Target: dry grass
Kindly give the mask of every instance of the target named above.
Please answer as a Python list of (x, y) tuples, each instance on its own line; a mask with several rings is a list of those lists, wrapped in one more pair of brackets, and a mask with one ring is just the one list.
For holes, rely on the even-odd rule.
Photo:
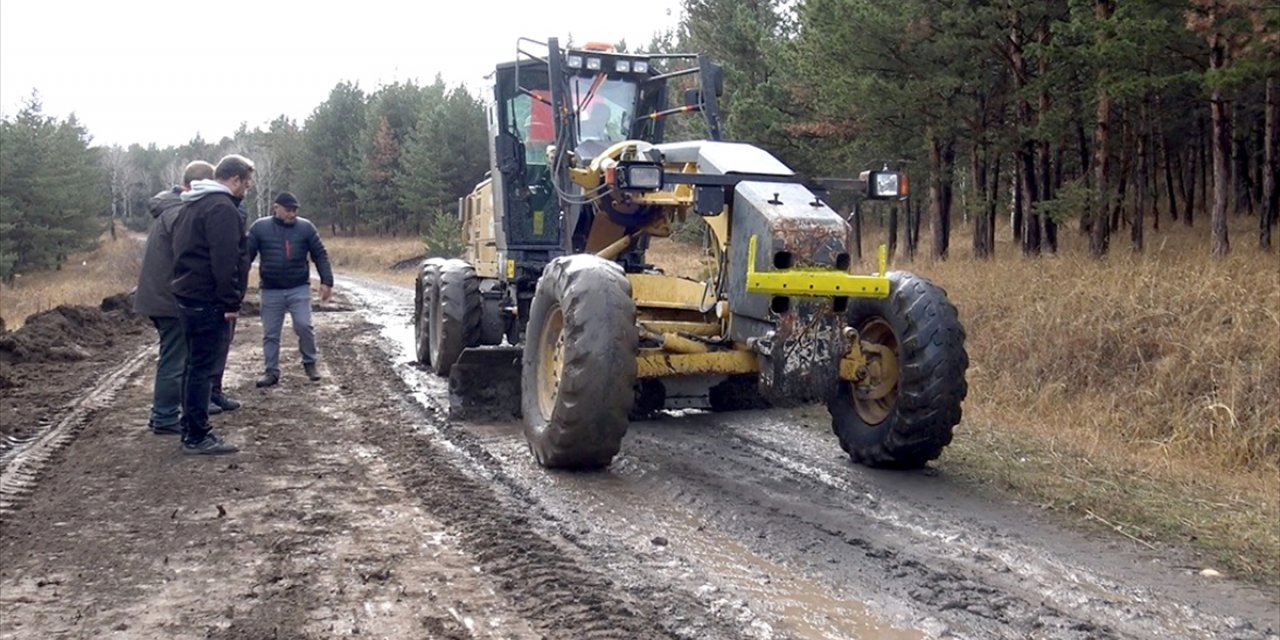
[(942, 467), (1143, 540), (1194, 541), (1229, 569), (1261, 582), (1280, 583), (1280, 389), (1280, 256), (1258, 253), (1253, 219), (1233, 220), (1234, 253), (1224, 261), (1211, 260), (1203, 218), (1195, 230), (1167, 223), (1162, 233), (1148, 229), (1146, 253), (1134, 255), (1125, 235), (1113, 239), (1113, 254), (1099, 262), (1088, 257), (1086, 242), (1073, 228), (1062, 231), (1059, 254), (1027, 260), (1011, 242), (997, 247), (997, 259), (982, 264), (971, 259), (969, 228), (958, 229), (951, 261), (920, 260), (895, 267), (916, 271), (942, 284), (959, 309), (972, 362), (964, 421)]
[(124, 231), (115, 241), (108, 234), (104, 234), (97, 249), (84, 253), (71, 255), (60, 271), (30, 273), (21, 275), (12, 286), (0, 285), (0, 316), (9, 330), (18, 329), (30, 315), (65, 304), (98, 307), (104, 298), (118, 293), (132, 291), (136, 286), (141, 266), (145, 236)]
[(416, 277), (416, 267), (426, 249), (421, 238), (410, 236), (396, 238), (378, 237), (324, 237), (323, 241), (335, 272), (345, 272), (374, 277), (410, 286)]
[[(1162, 232), (1148, 231), (1146, 254), (1134, 255), (1124, 234), (1113, 239), (1113, 254), (1101, 262), (1088, 258), (1086, 240), (1072, 228), (1061, 230), (1061, 252), (1038, 259), (1024, 259), (1003, 230), (995, 261), (973, 261), (968, 227), (955, 230), (951, 261), (900, 260), (890, 268), (917, 271), (942, 285), (958, 308), (967, 333), (971, 364), (964, 422), (939, 465), (948, 472), (1129, 535), (1139, 541), (1194, 541), (1226, 568), (1260, 582), (1280, 583), (1280, 413), (1280, 256), (1257, 252), (1254, 219), (1233, 220), (1234, 253), (1227, 260), (1211, 261), (1203, 218), (1193, 231), (1168, 223)], [(649, 259), (677, 275), (698, 276), (709, 266), (696, 247), (655, 241)], [(862, 271), (872, 271), (872, 250), (885, 234), (868, 228)]]

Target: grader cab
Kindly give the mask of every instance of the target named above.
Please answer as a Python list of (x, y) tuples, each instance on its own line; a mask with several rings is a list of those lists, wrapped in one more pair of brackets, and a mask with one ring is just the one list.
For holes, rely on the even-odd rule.
[[(607, 467), (619, 451), (630, 421), (674, 407), (718, 411), (825, 402), (841, 445), (856, 463), (889, 467), (920, 467), (941, 454), (961, 416), (967, 361), (962, 327), (943, 290), (915, 274), (887, 271), (882, 248), (874, 274), (851, 274), (850, 225), (819, 196), (835, 182), (855, 185), (870, 199), (903, 198), (907, 177), (891, 171), (865, 171), (857, 181), (810, 181), (756, 145), (720, 140), (718, 99), (722, 94), (720, 69), (701, 54), (624, 55), (602, 45), (562, 49), (554, 37), (543, 43), (521, 38), (515, 61), (497, 65), (489, 110), (491, 173), (458, 205), (467, 249), (463, 258), (425, 260), (417, 277), (414, 318), (418, 360), (449, 380), (453, 414), (463, 418), (482, 408), (520, 416), (532, 455), (545, 467), (566, 468)], [(705, 281), (675, 276), (645, 259), (650, 239), (669, 236), (676, 221), (705, 223), (716, 268)], [(664, 143), (668, 117), (700, 114), (708, 139)]]

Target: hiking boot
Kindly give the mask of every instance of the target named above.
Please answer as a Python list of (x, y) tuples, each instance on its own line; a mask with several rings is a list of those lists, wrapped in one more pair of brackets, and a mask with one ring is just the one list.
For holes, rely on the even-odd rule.
[(232, 411), (241, 407), (241, 403), (222, 394), (216, 394), (211, 397), (211, 403), (216, 406), (222, 411)]
[(180, 423), (175, 423), (171, 425), (157, 425), (149, 421), (148, 426), (152, 433), (158, 435), (180, 435), (182, 432), (182, 428)]
[(258, 379), (255, 384), (259, 388), (272, 386), (278, 383), (279, 379), (277, 374), (268, 372)]
[(317, 381), (321, 379), (321, 375), (318, 371), (316, 363), (304, 363), (304, 370), (308, 378), (312, 381)]
[(215, 455), (232, 454), (238, 452), (238, 447), (222, 440), (213, 434), (208, 432), (203, 440), (194, 444), (184, 442), (182, 446), (183, 453), (187, 455)]

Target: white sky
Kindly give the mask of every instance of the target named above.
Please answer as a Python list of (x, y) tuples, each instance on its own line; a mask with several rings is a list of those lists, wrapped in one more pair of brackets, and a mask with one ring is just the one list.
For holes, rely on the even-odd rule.
[(448, 87), (464, 83), (476, 94), (484, 89), (484, 77), (497, 62), (514, 58), (517, 37), (574, 39), (576, 43), (626, 40), (630, 49), (647, 44), (654, 32), (675, 26), (680, 15), (680, 0), (652, 0), (604, 4), (549, 0), (463, 0), (459, 2), (375, 0), (300, 2), (273, 0), (191, 3), (151, 0), (5, 0), (0, 6), (0, 112), (12, 118), (34, 90), (38, 90), (45, 114), (62, 120), (74, 112), (97, 144), (181, 145), (199, 134), (210, 143), (233, 134), (242, 121), (252, 130), (283, 114), (301, 123), (340, 80), (354, 81), (368, 94), (383, 84), (410, 80), (429, 85), (439, 71)]

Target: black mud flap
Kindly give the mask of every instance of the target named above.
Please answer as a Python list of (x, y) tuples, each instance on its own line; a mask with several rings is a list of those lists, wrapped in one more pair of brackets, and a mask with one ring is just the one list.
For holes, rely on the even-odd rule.
[(488, 420), (505, 421), (519, 418), (521, 402), (521, 366), (522, 348), (510, 346), (484, 346), (464, 349), (449, 371), (449, 418), (455, 420), (478, 421)]

